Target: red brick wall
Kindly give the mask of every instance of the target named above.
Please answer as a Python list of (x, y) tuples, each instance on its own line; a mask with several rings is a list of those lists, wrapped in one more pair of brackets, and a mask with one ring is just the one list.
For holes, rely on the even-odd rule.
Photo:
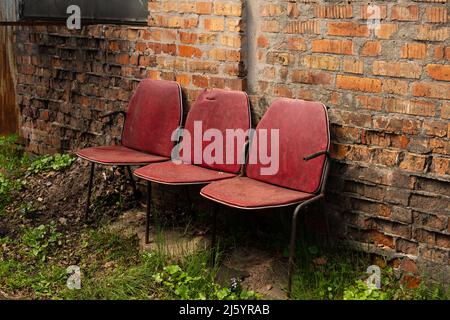
[(89, 26), (78, 32), (69, 32), (61, 27), (45, 27), (23, 28), (17, 32), (19, 81), (18, 90), (23, 119), (22, 134), (29, 140), (29, 150), (40, 153), (72, 148), (89, 143), (108, 143), (120, 134), (120, 126), (98, 120), (98, 113), (124, 108), (138, 80), (146, 77), (178, 80), (182, 85), (188, 101), (193, 101), (203, 87), (217, 87), (248, 91), (251, 96), (253, 112), (257, 121), (275, 97), (280, 96), (322, 101), (329, 107), (333, 141), (332, 150), (333, 162), (326, 208), (331, 231), (347, 239), (372, 244), (372, 249), (392, 256), (412, 259), (420, 266), (430, 264), (449, 275), (450, 263), (450, 50), (449, 0), (383, 1), (376, 1), (381, 10), (381, 27), (374, 34), (368, 27), (367, 1), (287, 1), (283, 0), (221, 1), (201, 1), (151, 0), (149, 4), (149, 26), (141, 28), (121, 26)]

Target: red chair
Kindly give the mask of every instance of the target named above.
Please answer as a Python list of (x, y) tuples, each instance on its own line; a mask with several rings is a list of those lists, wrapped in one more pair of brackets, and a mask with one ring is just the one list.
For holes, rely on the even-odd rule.
[[(180, 162), (172, 161), (161, 163), (153, 164), (137, 169), (134, 173), (137, 177), (147, 180), (147, 206), (146, 243), (149, 243), (149, 227), (151, 211), (150, 205), (151, 199), (151, 182), (168, 185), (190, 185), (207, 184), (211, 182), (236, 177), (239, 172), (244, 161), (243, 156), (245, 141), (235, 143), (233, 148), (226, 148), (223, 157), (224, 163), (211, 163), (202, 157), (198, 157), (196, 162), (196, 155), (201, 156), (211, 142), (204, 141), (195, 149), (195, 142), (188, 141), (186, 132), (193, 137), (195, 133), (195, 124), (201, 122), (202, 126), (202, 135), (210, 129), (216, 129), (225, 137), (227, 129), (236, 130), (242, 130), (246, 135), (251, 127), (251, 121), (248, 97), (245, 92), (216, 89), (210, 89), (202, 92), (188, 114), (183, 137), (180, 146), (186, 150), (191, 150), (190, 154), (183, 152), (180, 158)], [(225, 160), (227, 156), (233, 155), (233, 161), (227, 164)]]
[[(263, 175), (261, 170), (265, 167), (261, 162), (258, 156), (262, 144), (253, 140), (250, 145), (249, 160), (258, 159), (246, 165), (246, 175), (210, 184), (204, 187), (201, 191), (202, 196), (216, 202), (231, 207), (247, 210), (251, 210), (290, 206), (296, 206), (293, 214), (290, 249), (288, 294), (290, 295), (295, 254), (297, 215), (304, 207), (324, 197), (324, 191), (326, 179), (328, 172), (328, 154), (330, 142), (328, 117), (326, 108), (323, 104), (285, 98), (274, 101), (258, 125), (255, 133), (257, 137), (262, 130), (268, 130), (279, 129), (279, 171), (272, 175)], [(215, 241), (216, 209), (214, 211), (213, 241)], [(269, 143), (268, 152), (272, 153)]]
[(76, 155), (91, 162), (91, 166), (85, 214), (87, 220), (89, 210), (95, 164), (126, 166), (133, 190), (136, 196), (136, 186), (129, 166), (145, 165), (151, 163), (160, 162), (169, 160), (174, 144), (171, 139), (172, 133), (181, 126), (183, 111), (181, 88), (177, 82), (146, 79), (140, 82), (129, 104), (128, 112), (120, 111), (111, 112), (101, 117), (102, 118), (114, 116), (120, 114), (125, 117), (125, 121), (120, 145), (95, 147), (79, 150)]

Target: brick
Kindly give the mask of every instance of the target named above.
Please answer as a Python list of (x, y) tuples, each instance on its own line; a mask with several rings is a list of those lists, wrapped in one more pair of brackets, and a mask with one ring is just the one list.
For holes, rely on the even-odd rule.
[(338, 54), (353, 55), (353, 42), (350, 40), (330, 40), (325, 39), (321, 40), (312, 40), (312, 52), (331, 53)]
[(388, 98), (390, 99), (386, 99), (386, 110), (387, 112), (408, 114), (412, 115), (425, 116), (435, 116), (435, 104), (429, 102), (423, 101), (406, 100), (402, 99)]
[(352, 18), (353, 16), (353, 6), (351, 5), (316, 5), (315, 8), (315, 16), (318, 18), (337, 19), (341, 19)]
[(449, 29), (448, 27), (438, 28), (433, 28), (429, 25), (421, 25), (417, 26), (416, 31), (413, 35), (416, 40), (440, 41), (444, 41), (448, 39), (449, 37)]
[(269, 4), (262, 5), (260, 8), (260, 15), (263, 17), (269, 17), (280, 16), (283, 12), (281, 6), (269, 3)]
[(442, 59), (450, 60), (450, 47), (438, 46), (436, 48), (435, 46), (435, 51), (434, 58), (437, 60), (444, 60)]
[(398, 25), (396, 24), (381, 24), (375, 31), (375, 36), (376, 34), (377, 38), (386, 39), (390, 39), (398, 30)]
[(302, 51), (306, 51), (306, 43), (305, 39), (301, 38), (288, 38), (288, 48), (289, 50)]
[(242, 20), (240, 19), (234, 19), (228, 18), (227, 21), (227, 30), (231, 32), (241, 32), (242, 30)]
[(242, 4), (240, 3), (224, 2), (214, 2), (214, 13), (215, 15), (226, 16), (231, 16), (240, 17), (242, 14)]
[(329, 84), (328, 85), (332, 83), (333, 79), (332, 75), (329, 73), (317, 71), (311, 71), (297, 70), (293, 72), (292, 77), (292, 81), (296, 83), (317, 84), (325, 85)]
[(433, 159), (431, 170), (432, 173), (440, 175), (450, 175), (450, 158), (446, 158), (437, 156), (434, 156)]
[(240, 48), (241, 46), (241, 37), (238, 35), (234, 35), (226, 34), (227, 33), (220, 35), (220, 44), (224, 46), (236, 48)]
[(178, 45), (178, 54), (182, 57), (188, 57), (193, 58), (191, 57), (200, 58), (202, 55), (202, 51), (196, 47), (184, 45), (180, 45), (179, 47)]
[(382, 108), (383, 100), (381, 97), (373, 96), (356, 96), (357, 104), (358, 107), (373, 110), (381, 110)]
[(216, 39), (216, 35), (214, 34), (207, 34), (201, 33), (203, 34), (198, 34), (198, 44), (205, 45), (211, 45), (215, 43)]
[(414, 172), (423, 172), (425, 165), (427, 157), (427, 156), (409, 153), (407, 153), (404, 158), (399, 167), (404, 170)]
[(439, 231), (444, 231), (446, 228), (447, 224), (447, 220), (445, 216), (441, 216), (432, 214), (418, 212), (414, 212), (413, 217), (414, 215), (414, 222), (417, 226), (429, 228), (427, 229), (433, 229)]
[(416, 264), (413, 260), (407, 258), (403, 258), (401, 262), (401, 269), (405, 272), (413, 274), (418, 274), (419, 272), (419, 270)]
[[(168, 12), (173, 11), (177, 11), (178, 7), (176, 2), (165, 2), (161, 4), (161, 7), (162, 11)], [(185, 8), (183, 9), (187, 11), (187, 9)]]
[(400, 239), (397, 239), (395, 243), (396, 245), (396, 250), (403, 253), (413, 255), (417, 255), (418, 253), (418, 243), (399, 238)]
[(381, 92), (381, 80), (378, 79), (347, 76), (338, 75), (336, 79), (336, 87), (342, 89), (359, 91), (368, 92)]
[(427, 21), (433, 23), (447, 23), (448, 21), (448, 13), (447, 8), (441, 7), (427, 7), (426, 9), (426, 13)]
[(408, 43), (403, 46), (401, 50), (401, 58), (410, 59), (424, 59), (427, 55), (427, 46), (426, 44), (418, 43)]
[(372, 57), (380, 55), (381, 51), (381, 43), (378, 41), (369, 41), (365, 43), (361, 50), (361, 55), (364, 56), (368, 56)]
[(284, 33), (293, 34), (320, 34), (320, 24), (318, 20), (310, 20), (308, 21), (289, 21), (286, 26), (284, 30)]
[(340, 67), (340, 62), (339, 58), (333, 56), (317, 55), (309, 55), (304, 57), (301, 61), (302, 65), (307, 68), (318, 69), (328, 70), (335, 71), (339, 69)]
[(383, 79), (382, 82), (382, 91), (385, 93), (391, 94), (406, 95), (408, 91), (408, 83), (407, 81), (392, 79)]
[(195, 5), (195, 13), (200, 15), (204, 15), (211, 14), (212, 12), (213, 3), (209, 2), (196, 2)]
[(392, 9), (391, 18), (392, 20), (407, 21), (417, 21), (419, 16), (419, 10), (418, 6), (412, 5), (410, 6), (393, 6)]
[(287, 16), (289, 16), (291, 18), (298, 18), (300, 15), (300, 11), (298, 5), (295, 3), (288, 3), (287, 6)]
[(265, 48), (269, 46), (269, 40), (264, 35), (260, 35), (257, 40), (257, 43), (258, 47), (263, 48)]
[(430, 64), (426, 67), (427, 72), (431, 78), (435, 79), (436, 80), (450, 81), (450, 65)]
[(209, 57), (215, 60), (222, 61), (224, 61), (237, 62), (241, 60), (241, 54), (239, 50), (233, 50), (223, 49), (215, 48), (217, 49), (212, 49), (209, 53)]
[(188, 86), (190, 83), (190, 76), (186, 74), (177, 74), (175, 80), (180, 83), (180, 85), (184, 86)]
[(439, 247), (447, 249), (450, 249), (450, 235), (438, 234), (436, 236), (436, 246)]
[(381, 75), (393, 77), (416, 78), (416, 79), (420, 78), (421, 74), (421, 68), (419, 64), (412, 62), (400, 62), (394, 63), (396, 62), (380, 61), (375, 61), (373, 65), (373, 75)]
[(450, 102), (445, 102), (447, 103), (443, 103), (441, 109), (441, 118), (446, 119), (450, 119)]
[(369, 239), (371, 242), (392, 248), (396, 247), (395, 246), (393, 237), (387, 235), (381, 232), (374, 230), (369, 232)]
[(194, 44), (197, 42), (198, 36), (196, 33), (185, 32), (181, 32), (179, 33), (180, 41), (181, 43), (186, 44)]
[(280, 64), (286, 66), (291, 64), (295, 61), (295, 57), (291, 54), (287, 52), (270, 52), (267, 56), (267, 63), (272, 64)]
[(328, 22), (328, 30), (327, 34), (330, 35), (339, 36), (362, 37), (367, 37), (369, 34), (369, 32), (367, 24), (360, 24), (353, 22)]
[(273, 87), (273, 95), (279, 97), (283, 97), (292, 98), (292, 92), (290, 88), (286, 86), (282, 85), (277, 85)]
[(386, 19), (387, 17), (387, 6), (385, 5), (381, 5), (377, 4), (378, 8), (380, 9), (379, 13), (379, 17), (376, 17), (376, 12), (373, 12), (373, 9), (369, 8), (369, 6), (367, 5), (361, 5), (360, 9), (361, 14), (361, 18), (366, 20), (369, 19), (374, 19), (374, 17), (381, 19), (379, 20)]
[(344, 59), (343, 64), (343, 71), (348, 73), (363, 74), (364, 70), (364, 63), (362, 60), (350, 59)]
[(192, 78), (192, 82), (194, 86), (202, 88), (206, 88), (209, 87), (209, 82), (208, 77), (204, 76), (197, 75), (193, 75)]
[(413, 96), (420, 97), (424, 97), (450, 100), (450, 84), (442, 83), (420, 82), (418, 83), (414, 83), (412, 87), (412, 92)]
[(428, 120), (423, 122), (423, 129), (425, 134), (430, 136), (443, 137), (447, 137), (448, 123), (447, 121), (432, 120)]
[(121, 54), (117, 56), (116, 57), (116, 62), (120, 64), (125, 65), (129, 64), (130, 60), (130, 56), (127, 54)]
[(208, 18), (204, 19), (204, 28), (209, 31), (224, 31), (225, 29), (225, 22), (224, 18)]

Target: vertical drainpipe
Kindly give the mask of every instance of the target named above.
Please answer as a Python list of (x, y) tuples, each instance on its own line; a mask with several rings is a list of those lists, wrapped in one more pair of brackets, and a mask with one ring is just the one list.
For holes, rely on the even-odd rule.
[(244, 12), (243, 19), (245, 23), (244, 41), (243, 50), (245, 67), (247, 75), (247, 90), (249, 94), (255, 94), (257, 91), (257, 63), (257, 37), (260, 24), (259, 13), (260, 0), (246, 0), (244, 6)]

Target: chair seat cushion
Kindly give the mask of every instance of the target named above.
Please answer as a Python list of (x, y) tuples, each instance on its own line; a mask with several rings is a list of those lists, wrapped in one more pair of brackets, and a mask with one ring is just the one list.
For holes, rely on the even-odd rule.
[(169, 160), (169, 158), (137, 151), (123, 146), (101, 146), (99, 147), (95, 147), (83, 149), (78, 151), (77, 154), (80, 157), (89, 161), (103, 164), (112, 165), (140, 165), (164, 161)]
[(237, 176), (234, 174), (222, 172), (184, 163), (178, 164), (168, 160), (168, 162), (152, 164), (138, 169), (133, 173), (137, 176), (143, 179), (164, 184), (174, 185), (197, 184), (204, 184), (219, 180), (231, 178)]
[(313, 197), (315, 195), (273, 185), (246, 177), (236, 177), (236, 178), (215, 182), (205, 187), (201, 191), (201, 195), (211, 200), (222, 203), (226, 205), (243, 209), (257, 209), (275, 207), (279, 207), (302, 202)]

